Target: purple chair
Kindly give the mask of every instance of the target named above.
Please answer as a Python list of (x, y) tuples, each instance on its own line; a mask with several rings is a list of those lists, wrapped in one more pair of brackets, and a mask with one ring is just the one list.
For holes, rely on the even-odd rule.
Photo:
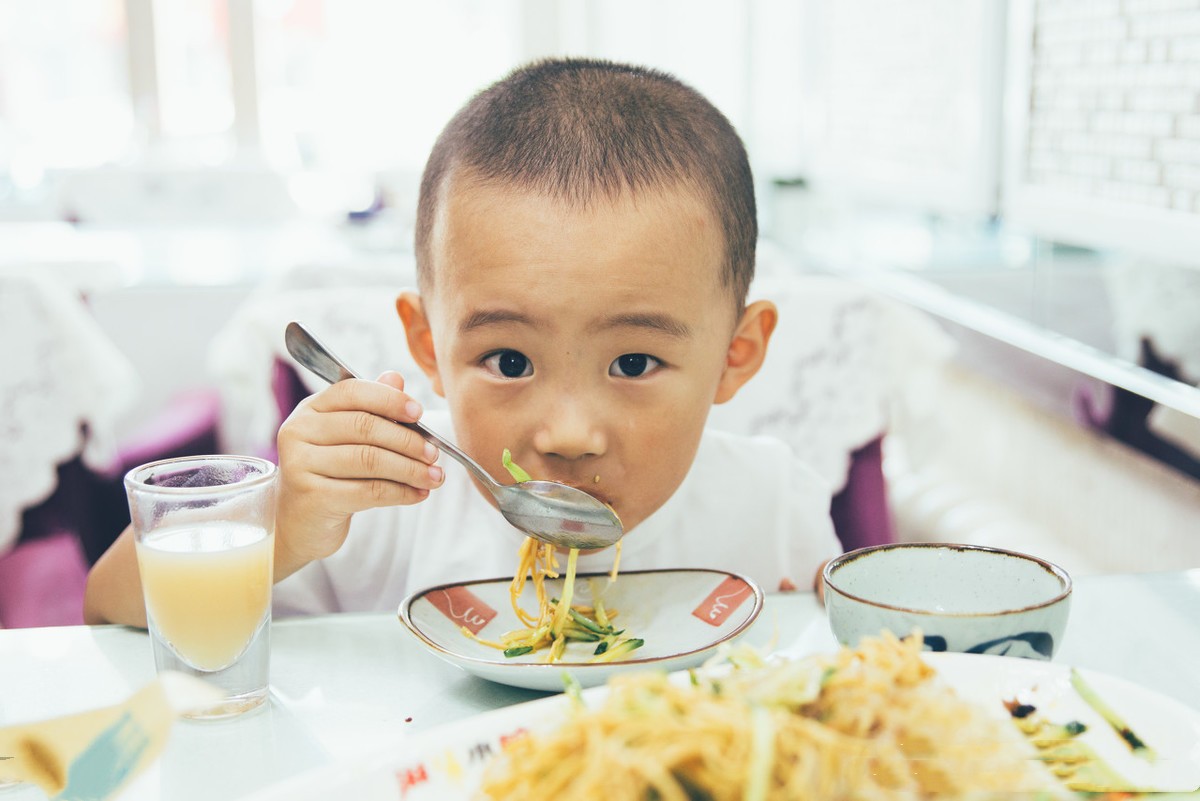
[(73, 532), (60, 530), (39, 538), (20, 542), (0, 558), (0, 627), (15, 628), (82, 624), (83, 595), (88, 567), (80, 542)]
[[(1086, 385), (1078, 387), (1073, 398), (1076, 417), (1082, 423), (1146, 454), (1190, 477), (1200, 480), (1200, 460), (1187, 448), (1160, 435), (1152, 429), (1150, 421), (1156, 403), (1141, 395), (1117, 386), (1104, 384), (1098, 387), (1095, 395)], [(1181, 374), (1177, 363), (1160, 355), (1150, 337), (1143, 337), (1140, 342), (1139, 365), (1173, 380), (1189, 383)]]
[(887, 488), (883, 467), (883, 435), (853, 452), (845, 486), (831, 501), (831, 515), (835, 530), (845, 550), (888, 543), (896, 541), (895, 525), (887, 493)]

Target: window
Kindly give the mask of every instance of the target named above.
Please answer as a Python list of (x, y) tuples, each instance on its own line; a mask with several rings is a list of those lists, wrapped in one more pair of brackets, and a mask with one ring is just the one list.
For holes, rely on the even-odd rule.
[(158, 2), (153, 5), (154, 54), (156, 70), (158, 123), (161, 142), (171, 143), (188, 160), (215, 162), (227, 157), (232, 144), (234, 112), (229, 9), (233, 5), (225, 0), (191, 0), (187, 2)]
[(128, 149), (136, 131), (128, 86), (126, 19), (122, 0), (39, 0), (35, 2), (0, 2), (0, 176), (7, 171), (16, 186), (36, 186), (46, 168), (94, 166), (119, 159)]
[(256, 5), (255, 23), (262, 137), (268, 159), (279, 166), (358, 170), (400, 169), (418, 171), (443, 124), (475, 92), (520, 61), (519, 3), (460, 0), (433, 3), (416, 0), (261, 0)]

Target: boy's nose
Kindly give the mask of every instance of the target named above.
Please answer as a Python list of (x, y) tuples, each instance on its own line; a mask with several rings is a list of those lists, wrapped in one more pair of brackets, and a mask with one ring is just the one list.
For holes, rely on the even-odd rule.
[(589, 412), (588, 404), (577, 399), (563, 398), (549, 405), (534, 437), (534, 446), (542, 455), (555, 456), (569, 460), (575, 460), (590, 456), (601, 456), (606, 448), (606, 438), (598, 416)]

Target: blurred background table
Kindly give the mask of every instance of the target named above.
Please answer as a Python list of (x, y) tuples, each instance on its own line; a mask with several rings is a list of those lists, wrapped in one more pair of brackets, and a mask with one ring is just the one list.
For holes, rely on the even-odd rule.
[[(402, 749), (405, 737), (485, 711), (537, 698), (545, 694), (490, 683), (453, 668), (422, 648), (392, 614), (347, 614), (275, 621), (272, 630), (272, 696), (265, 708), (237, 720), (176, 725), (161, 760), (123, 792), (122, 799), (235, 799), (311, 768), (393, 745)], [(1125, 678), (1200, 710), (1200, 674), (1181, 667), (1200, 664), (1200, 569), (1169, 573), (1090, 576), (1077, 580), (1068, 631), (1056, 660)], [(154, 677), (150, 641), (144, 631), (117, 626), (0, 630), (0, 726), (72, 713), (119, 702)], [(795, 654), (833, 648), (834, 643), (823, 610), (811, 593), (770, 594), (761, 616), (746, 637), (757, 645), (774, 644)], [(31, 801), (45, 797), (31, 786), (4, 792), (4, 801)]]

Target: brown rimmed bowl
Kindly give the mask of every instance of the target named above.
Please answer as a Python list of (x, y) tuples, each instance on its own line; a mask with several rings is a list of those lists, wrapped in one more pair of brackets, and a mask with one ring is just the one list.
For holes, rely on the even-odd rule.
[(1063, 637), (1068, 617), (1072, 584), (1070, 576), (1060, 567), (1036, 556), (997, 548), (953, 543), (907, 542), (874, 546), (850, 551), (830, 561), (823, 570), (825, 602), (832, 631), (840, 643), (855, 646), (862, 637), (887, 630), (902, 638), (920, 630), (929, 650), (1005, 655), (1050, 660)]

